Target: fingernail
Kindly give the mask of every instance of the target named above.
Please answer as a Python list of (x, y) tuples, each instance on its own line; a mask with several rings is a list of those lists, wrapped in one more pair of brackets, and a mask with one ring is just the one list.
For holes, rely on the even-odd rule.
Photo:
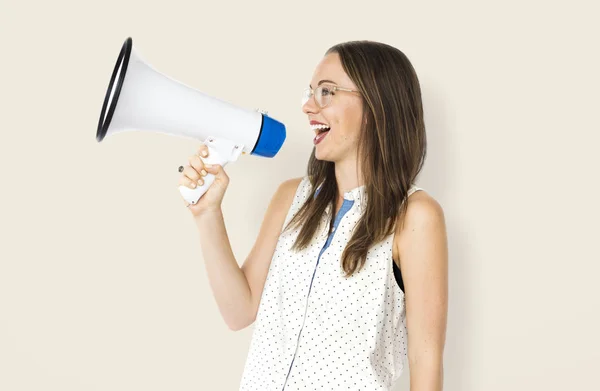
[(192, 188), (195, 188), (196, 187), (196, 183), (192, 182), (191, 184)]
[(203, 168), (201, 171), (201, 175), (206, 176), (207, 174), (207, 173)]
[(204, 157), (208, 156), (208, 153), (205, 149), (203, 152), (202, 150), (202, 154)]
[(200, 179), (199, 178), (198, 183), (200, 186), (204, 184), (202, 183), (204, 183), (202, 179)]

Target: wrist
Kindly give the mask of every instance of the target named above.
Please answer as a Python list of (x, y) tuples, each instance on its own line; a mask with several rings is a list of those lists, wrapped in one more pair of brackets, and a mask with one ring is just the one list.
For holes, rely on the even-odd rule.
[(206, 209), (196, 215), (194, 215), (194, 220), (198, 223), (202, 223), (203, 221), (212, 219), (222, 217), (222, 210), (220, 206), (214, 208)]

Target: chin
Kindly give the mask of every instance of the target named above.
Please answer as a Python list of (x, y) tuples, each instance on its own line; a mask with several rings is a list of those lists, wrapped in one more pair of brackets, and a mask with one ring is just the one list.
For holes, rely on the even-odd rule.
[(315, 156), (316, 160), (324, 161), (328, 161), (327, 157), (321, 156), (321, 154), (315, 153)]
[(317, 160), (334, 162), (334, 159), (330, 156), (329, 156), (325, 153), (315, 151), (315, 157)]

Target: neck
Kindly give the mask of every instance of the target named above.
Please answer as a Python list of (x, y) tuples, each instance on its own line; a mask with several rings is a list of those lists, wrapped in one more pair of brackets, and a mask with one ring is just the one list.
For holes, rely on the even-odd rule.
[(361, 166), (357, 159), (342, 160), (344, 161), (335, 162), (335, 174), (338, 187), (338, 193), (340, 198), (343, 198), (344, 193), (363, 185)]

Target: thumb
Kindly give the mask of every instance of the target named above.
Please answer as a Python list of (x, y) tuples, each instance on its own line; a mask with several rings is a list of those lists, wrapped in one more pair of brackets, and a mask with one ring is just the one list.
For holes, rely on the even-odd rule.
[(218, 167), (221, 167), (217, 164), (205, 164), (204, 167), (208, 172), (215, 173), (217, 170), (218, 172)]
[(204, 166), (207, 172), (212, 174), (216, 176), (220, 171), (222, 167), (221, 165), (217, 164), (205, 164), (205, 166)]

